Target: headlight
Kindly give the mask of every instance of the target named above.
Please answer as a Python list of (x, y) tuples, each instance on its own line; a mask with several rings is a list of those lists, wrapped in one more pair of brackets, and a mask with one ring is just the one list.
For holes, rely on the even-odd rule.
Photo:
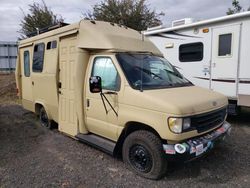
[(169, 118), (168, 121), (169, 127), (172, 132), (177, 133), (181, 133), (182, 131), (182, 120), (184, 119), (180, 118)]
[(190, 128), (191, 124), (191, 122), (190, 118), (169, 118), (168, 120), (168, 124), (171, 131), (175, 133), (180, 133), (183, 131), (181, 130), (185, 130), (189, 128)]

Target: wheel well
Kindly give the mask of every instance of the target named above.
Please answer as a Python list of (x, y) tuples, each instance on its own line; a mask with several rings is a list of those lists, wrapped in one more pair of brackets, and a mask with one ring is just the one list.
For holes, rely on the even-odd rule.
[(35, 113), (38, 115), (40, 113), (40, 109), (44, 106), (38, 103), (36, 103), (35, 106)]
[(119, 157), (119, 159), (122, 155), (122, 147), (125, 140), (127, 136), (133, 132), (134, 132), (138, 130), (146, 130), (151, 132), (160, 138), (161, 138), (157, 131), (151, 127), (145, 124), (137, 122), (129, 122), (127, 123), (126, 123), (125, 127), (122, 132), (119, 138), (115, 147), (114, 154), (115, 157)]

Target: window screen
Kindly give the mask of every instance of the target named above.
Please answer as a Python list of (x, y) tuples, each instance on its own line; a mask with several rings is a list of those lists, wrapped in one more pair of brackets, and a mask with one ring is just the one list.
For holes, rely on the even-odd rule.
[(192, 43), (180, 45), (179, 50), (179, 58), (180, 62), (188, 62), (201, 61), (203, 58), (203, 43), (199, 42), (197, 43)]
[(231, 55), (231, 48), (232, 38), (232, 34), (230, 33), (231, 34), (227, 34), (219, 35), (219, 43), (218, 56), (224, 56)]
[(33, 66), (32, 68), (33, 72), (42, 72), (43, 68), (44, 58), (44, 47), (45, 47), (44, 43), (39, 43), (41, 44), (36, 44), (34, 48), (33, 61)]
[(58, 48), (57, 47), (57, 41), (51, 41), (47, 43), (47, 47), (46, 48), (47, 50), (52, 49)]
[(104, 89), (118, 91), (120, 88), (120, 78), (116, 69), (110, 58), (106, 57), (97, 57), (99, 58), (95, 58), (92, 72), (92, 76), (100, 76), (102, 80), (102, 88)]
[(29, 51), (24, 51), (24, 75), (27, 77), (31, 76), (30, 75), (30, 58)]

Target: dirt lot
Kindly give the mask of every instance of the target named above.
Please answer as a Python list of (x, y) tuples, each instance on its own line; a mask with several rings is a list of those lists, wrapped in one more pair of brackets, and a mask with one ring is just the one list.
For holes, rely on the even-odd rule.
[(249, 159), (250, 151), (250, 112), (245, 111), (238, 117), (229, 118), (228, 120), (233, 126), (231, 138), (222, 145), (219, 146), (205, 157), (196, 161), (183, 164), (173, 163), (169, 164), (169, 170), (166, 175), (162, 180), (156, 181), (147, 180), (139, 177), (126, 169), (122, 161), (114, 158), (102, 152), (63, 135), (56, 130), (50, 131), (40, 126), (35, 115), (25, 110), (20, 106), (15, 103), (16, 99), (13, 94), (13, 98), (5, 97), (9, 99), (1, 102), (0, 107), (0, 187), (101, 187), (206, 187), (249, 187), (250, 181), (250, 163)]
[(0, 104), (13, 104), (18, 103), (17, 96), (16, 97), (16, 92), (15, 75), (14, 74), (0, 74)]

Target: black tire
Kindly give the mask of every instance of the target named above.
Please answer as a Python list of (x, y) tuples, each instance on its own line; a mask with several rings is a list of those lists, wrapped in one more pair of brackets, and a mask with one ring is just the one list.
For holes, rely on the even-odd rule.
[(123, 160), (129, 169), (130, 169), (140, 176), (150, 179), (158, 179), (165, 175), (167, 168), (167, 162), (164, 156), (164, 153), (162, 143), (159, 137), (154, 134), (151, 132), (143, 130), (139, 130), (141, 131), (136, 131), (132, 133), (125, 139), (122, 150)]
[(47, 129), (52, 129), (53, 127), (53, 122), (50, 120), (49, 120), (48, 116), (44, 107), (41, 107), (40, 110), (39, 116), (40, 124), (44, 127), (49, 128)]

